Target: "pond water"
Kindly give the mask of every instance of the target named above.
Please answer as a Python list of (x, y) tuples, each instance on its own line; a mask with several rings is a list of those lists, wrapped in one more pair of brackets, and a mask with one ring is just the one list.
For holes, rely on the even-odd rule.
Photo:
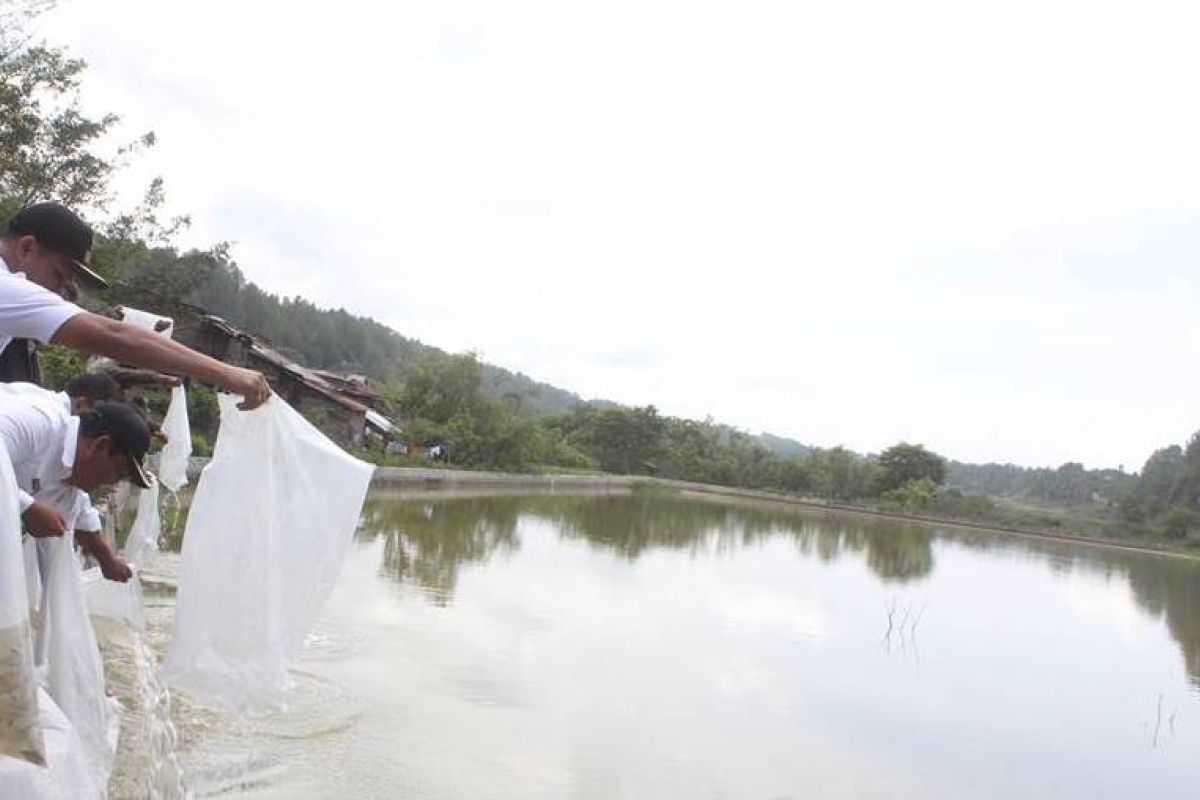
[[(1195, 798), (1200, 790), (1200, 561), (701, 497), (640, 493), (592, 496), (372, 495), (341, 578), (295, 672), (288, 712), (240, 722), (174, 698), (180, 760), (195, 795), (276, 798)], [(174, 556), (166, 554), (147, 587), (151, 641), (162, 652), (171, 625)], [(135, 733), (123, 738), (114, 794), (130, 793), (146, 763)], [(131, 671), (120, 647), (108, 646), (108, 662), (118, 691)]]

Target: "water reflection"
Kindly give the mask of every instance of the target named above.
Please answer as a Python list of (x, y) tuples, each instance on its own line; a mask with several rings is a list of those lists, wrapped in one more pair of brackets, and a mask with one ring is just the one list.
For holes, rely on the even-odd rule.
[(642, 491), (619, 495), (423, 497), (375, 494), (367, 500), (359, 540), (383, 540), (382, 573), (393, 580), (419, 587), (433, 602), (445, 605), (453, 600), (459, 569), (520, 547), (519, 531), (522, 519), (540, 520), (557, 526), (563, 534), (632, 561), (657, 548), (702, 553), (728, 551), (752, 546), (774, 537), (789, 537), (800, 553), (828, 562), (848, 557), (858, 557), (881, 582), (906, 585), (930, 576), (935, 566), (935, 542), (949, 542), (968, 548), (1025, 554), (1062, 571), (1082, 570), (1128, 581), (1136, 601), (1145, 612), (1163, 620), (1181, 649), (1191, 681), (1200, 688), (1200, 567), (1194, 560), (1166, 558), (1152, 554), (944, 529), (877, 518), (822, 514), (786, 506)]
[(483, 561), (499, 550), (508, 550), (517, 547), (516, 530), (521, 508), (518, 498), (475, 498), (440, 501), (404, 501), (370, 498), (364, 506), (359, 538), (382, 538), (384, 547), (381, 573), (396, 581), (413, 583), (423, 588), (434, 602), (445, 603), (452, 597), (460, 567), (467, 563)]
[(615, 496), (506, 496), (410, 499), (373, 495), (364, 508), (360, 540), (384, 539), (384, 574), (419, 586), (440, 602), (451, 599), (459, 566), (484, 561), (496, 550), (510, 550), (519, 545), (517, 532), (522, 516), (556, 525), (565, 537), (579, 539), (633, 561), (656, 548), (710, 552), (736, 549), (781, 536), (792, 538), (799, 550), (830, 562), (846, 553), (865, 553), (866, 563), (882, 581), (911, 582), (931, 573), (934, 564), (930, 528), (873, 518), (801, 516), (789, 507), (709, 502), (693, 497), (641, 491)]

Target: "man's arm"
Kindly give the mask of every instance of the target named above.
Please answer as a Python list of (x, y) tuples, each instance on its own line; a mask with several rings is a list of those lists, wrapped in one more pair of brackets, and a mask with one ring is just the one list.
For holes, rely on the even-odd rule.
[(110, 376), (123, 390), (135, 386), (144, 386), (173, 388), (182, 382), (178, 377), (147, 369), (128, 369), (116, 367), (105, 370), (106, 374)]
[(105, 578), (112, 581), (121, 582), (128, 581), (132, 576), (132, 570), (124, 559), (114, 554), (103, 538), (100, 531), (91, 531), (75, 530), (75, 538), (82, 550), (96, 559)]
[(38, 538), (64, 535), (68, 529), (66, 521), (60, 513), (48, 504), (39, 502), (32, 502), (22, 510), (21, 516), (24, 528), (33, 536)]
[(229, 392), (243, 396), (244, 400), (238, 407), (248, 411), (265, 403), (271, 392), (265, 377), (258, 372), (225, 364), (148, 330), (90, 313), (78, 313), (61, 325), (51, 339), (51, 343), (70, 347), (89, 353), (107, 356), (122, 362), (161, 372), (192, 376), (200, 380), (217, 385)]

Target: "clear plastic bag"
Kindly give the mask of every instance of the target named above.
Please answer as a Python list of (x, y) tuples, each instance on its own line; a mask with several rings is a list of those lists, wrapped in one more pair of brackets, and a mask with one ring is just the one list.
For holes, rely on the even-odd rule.
[(35, 764), (45, 765), (45, 745), (39, 721), (33, 662), (33, 649), (29, 619), (30, 596), (26, 589), (25, 570), (26, 561), (21, 538), (20, 509), (11, 461), (4, 447), (0, 442), (0, 755), (6, 755)]
[(106, 787), (115, 757), (114, 742), (110, 741), (109, 734), (119, 715), (119, 707), (106, 694), (103, 664), (85, 603), (78, 559), (75, 555), (73, 532), (44, 541), (48, 562), (43, 600), (37, 661), (45, 670), (47, 691), (77, 732), (92, 781), (96, 786)]
[(24, 536), (22, 541), (25, 569), (26, 591), (27, 591), (29, 615), (30, 620), (34, 621), (41, 604), (42, 584), (39, 563), (37, 540), (31, 536)]
[(0, 755), (0, 798), (7, 800), (94, 800), (105, 796), (105, 787), (96, 784), (88, 770), (83, 748), (73, 726), (45, 691), (38, 689), (35, 702), (39, 709), (38, 727), (44, 734), (49, 768), (38, 767), (21, 760)]
[(192, 450), (190, 426), (187, 414), (187, 406), (186, 391), (183, 386), (177, 386), (172, 389), (170, 403), (162, 424), (162, 429), (167, 441), (160, 455), (158, 479), (170, 492), (176, 492), (188, 483), (187, 473), (188, 463)]
[[(94, 620), (99, 619), (115, 622), (120, 626), (141, 630), (144, 626), (143, 599), (138, 565), (148, 563), (157, 551), (159, 535), (158, 489), (146, 490), (155, 492), (150, 496), (142, 498), (143, 490), (135, 489), (127, 482), (121, 482), (103, 519), (102, 537), (115, 550), (115, 517), (127, 518), (131, 512), (125, 509), (136, 504), (138, 510), (146, 509), (140, 521), (135, 518), (133, 527), (141, 530), (135, 537), (132, 533), (126, 539), (124, 553), (127, 562), (134, 571), (134, 577), (123, 583), (105, 580), (99, 566), (83, 570), (82, 578), (83, 591), (89, 614)], [(153, 549), (135, 546), (140, 542), (148, 542)], [(139, 553), (136, 559), (129, 554), (132, 549)]]
[(159, 542), (161, 535), (161, 518), (159, 509), (160, 491), (159, 486), (156, 482), (151, 488), (140, 490), (135, 520), (128, 533), (123, 549), (123, 554), (127, 560), (143, 565), (148, 564), (152, 557), (159, 552)]
[(167, 681), (204, 702), (238, 712), (276, 708), (283, 704), (288, 670), (333, 586), (357, 525), (373, 467), (345, 453), (276, 395), (255, 411), (239, 411), (234, 398), (220, 395), (221, 426), (212, 460), (201, 474), (185, 530), (178, 582), (175, 634), (161, 672)]
[[(172, 318), (158, 315), (138, 309), (127, 307), (121, 307), (122, 320), (126, 323), (150, 330), (169, 338), (173, 336), (174, 322)], [(167, 326), (161, 331), (155, 329), (160, 322), (166, 322)]]
[(90, 568), (82, 573), (81, 580), (89, 616), (110, 620), (136, 630), (143, 630), (145, 622), (143, 607), (143, 597), (140, 578), (135, 565), (130, 565), (134, 567), (134, 576), (128, 581), (121, 583), (110, 581), (104, 578), (99, 567)]

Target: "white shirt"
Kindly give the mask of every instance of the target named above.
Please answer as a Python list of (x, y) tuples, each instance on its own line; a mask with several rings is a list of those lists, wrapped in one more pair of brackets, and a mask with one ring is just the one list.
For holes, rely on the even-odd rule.
[(12, 462), (13, 470), (17, 480), (21, 511), (25, 511), (35, 500), (34, 494), (63, 514), (72, 529), (92, 531), (100, 530), (100, 520), (86, 493), (68, 483), (74, 465), (79, 425), (79, 419), (69, 414), (69, 399), (64, 401), (64, 396), (27, 383), (0, 384), (0, 436)]
[(0, 349), (8, 345), (11, 339), (18, 337), (48, 343), (63, 324), (85, 310), (45, 288), (26, 279), (23, 273), (11, 273), (7, 263), (0, 256), (0, 316)]

